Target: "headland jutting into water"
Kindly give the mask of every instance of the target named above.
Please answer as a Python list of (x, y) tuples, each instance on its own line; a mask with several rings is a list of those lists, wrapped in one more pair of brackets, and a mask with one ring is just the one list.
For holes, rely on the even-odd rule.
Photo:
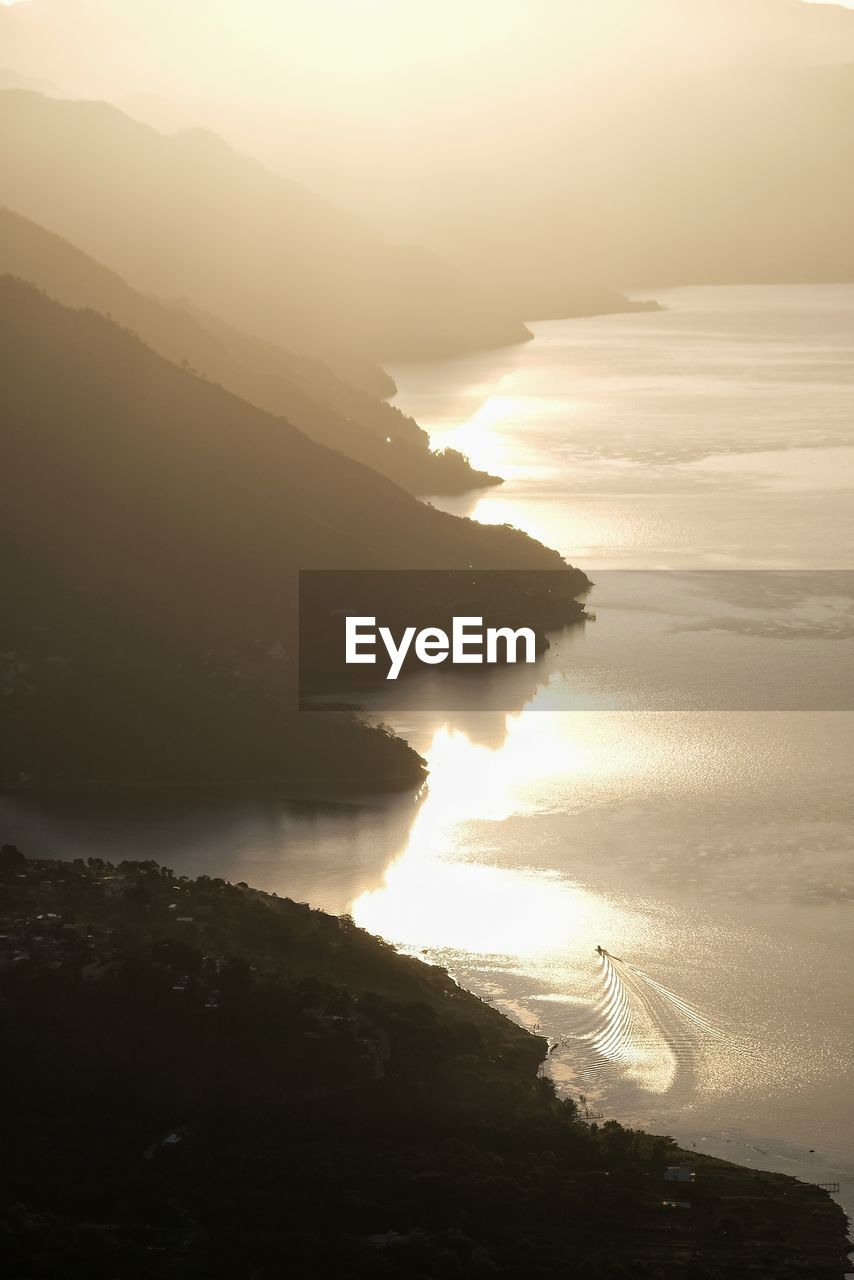
[(35, 861), (8, 844), (0, 854), (0, 1016), (6, 1049), (0, 1061), (6, 1112), (0, 1210), (7, 1275), (175, 1277), (313, 1276), (690, 1277), (694, 1280), (788, 1279), (840, 1280), (846, 1269), (846, 1219), (825, 1191), (781, 1175), (757, 1172), (678, 1149), (673, 1141), (594, 1119), (576, 1101), (560, 1098), (539, 1071), (547, 1044), (456, 984), (443, 969), (406, 956), (342, 918), (220, 879), (180, 877), (153, 862)]

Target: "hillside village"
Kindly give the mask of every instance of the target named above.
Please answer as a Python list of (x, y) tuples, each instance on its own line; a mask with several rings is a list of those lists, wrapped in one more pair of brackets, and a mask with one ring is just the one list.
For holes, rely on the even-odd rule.
[(187, 879), (153, 862), (41, 861), (5, 844), (0, 851), (0, 1026), (7, 1049), (0, 1063), (3, 1096), (16, 1099), (5, 1127), (7, 1157), (0, 1179), (0, 1236), (8, 1247), (0, 1276), (261, 1277), (277, 1274), (284, 1251), (296, 1276), (336, 1271), (353, 1276), (530, 1276), (661, 1277), (839, 1280), (845, 1269), (845, 1215), (820, 1188), (680, 1151), (671, 1140), (626, 1129), (558, 1096), (539, 1070), (548, 1045), (463, 988), (441, 968), (401, 955), (345, 918), (214, 878)]

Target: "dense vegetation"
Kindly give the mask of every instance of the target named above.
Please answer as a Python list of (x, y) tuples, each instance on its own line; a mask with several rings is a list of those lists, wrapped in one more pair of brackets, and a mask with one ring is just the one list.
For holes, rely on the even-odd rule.
[(305, 568), (458, 568), (557, 569), (579, 590), (588, 580), (566, 567), (560, 556), (514, 529), (483, 526), (424, 506), (382, 476), (309, 440), (294, 427), (155, 354), (134, 336), (98, 314), (67, 310), (21, 282), (0, 277), (0, 378), (5, 392), (0, 437), (4, 468), (4, 498), (0, 511), (0, 682), (4, 727), (0, 745), (0, 785), (272, 783), (297, 791), (312, 786), (417, 786), (424, 776), (419, 756), (389, 734), (346, 719), (300, 716), (296, 710), (297, 574)]
[(348, 921), (216, 879), (185, 880), (154, 864), (28, 862), (8, 845), (0, 855), (0, 1031), (3, 1037), (4, 1157), (0, 1171), (0, 1275), (18, 1280), (53, 1277), (221, 1277), (226, 1280), (332, 1276), (677, 1277), (795, 1276), (807, 1256), (813, 1280), (840, 1276), (845, 1221), (826, 1195), (788, 1180), (700, 1160), (698, 1182), (679, 1193), (695, 1202), (690, 1214), (664, 1209), (663, 1169), (679, 1155), (669, 1140), (589, 1120), (537, 1073), (546, 1045), (458, 986), (444, 971), (398, 954)]
[(32, 283), (63, 304), (98, 311), (139, 335), (152, 349), (177, 364), (188, 367), (260, 407), (285, 418), (315, 440), (365, 464), (414, 493), (460, 492), (498, 480), (476, 470), (455, 450), (431, 451), (428, 436), (415, 421), (376, 396), (347, 384), (320, 361), (296, 354), (243, 332), (203, 312), (163, 302), (131, 288), (119, 275), (103, 266), (66, 241), (9, 210), (0, 208), (0, 271)]

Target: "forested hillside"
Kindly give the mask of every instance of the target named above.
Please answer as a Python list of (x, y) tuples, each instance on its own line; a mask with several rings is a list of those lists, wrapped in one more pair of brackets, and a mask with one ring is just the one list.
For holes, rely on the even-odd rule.
[[(191, 1277), (228, 1280), (289, 1276), (546, 1278), (740, 1280), (746, 1275), (777, 1280), (803, 1275), (799, 1259), (811, 1257), (810, 1280), (837, 1280), (844, 1265), (845, 1219), (826, 1194), (779, 1175), (756, 1173), (678, 1151), (671, 1140), (593, 1121), (537, 1074), (546, 1045), (461, 988), (443, 970), (402, 955), (343, 919), (217, 879), (182, 879), (154, 863), (30, 862), (8, 845), (0, 853), (0, 1030), (3, 1034), (0, 1085), (8, 1101), (0, 1186), (0, 1275), (7, 1277)], [(690, 1210), (671, 1209), (664, 1165), (690, 1159), (697, 1183), (678, 1189)]]
[(238, 329), (202, 311), (162, 301), (130, 287), (116, 272), (110, 270), (59, 237), (8, 209), (0, 209), (0, 271), (32, 283), (66, 306), (95, 309), (139, 335), (152, 349), (172, 361), (200, 373), (256, 405), (284, 417), (315, 440), (368, 465), (415, 493), (461, 492), (498, 479), (473, 470), (459, 453), (430, 451), (428, 435), (412, 420), (377, 396), (347, 384), (319, 360), (301, 356)]
[(98, 314), (66, 309), (18, 280), (0, 279), (0, 375), (5, 393), (0, 435), (4, 464), (4, 499), (0, 512), (0, 575), (4, 604), (0, 633), (4, 722), (0, 775), (6, 785), (220, 782), (415, 786), (422, 776), (419, 758), (388, 734), (334, 718), (298, 716), (295, 706), (298, 571), (313, 568), (563, 568), (561, 557), (514, 529), (484, 526), (433, 510), (369, 469), (311, 441), (294, 427), (157, 355), (134, 336)]

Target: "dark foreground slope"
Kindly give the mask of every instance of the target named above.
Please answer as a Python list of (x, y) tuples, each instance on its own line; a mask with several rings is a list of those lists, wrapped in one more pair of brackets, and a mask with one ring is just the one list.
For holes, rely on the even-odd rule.
[[(0, 746), (0, 780), (5, 787), (92, 783), (271, 783), (408, 786), (421, 780), (421, 760), (387, 733), (294, 712), (298, 570), (312, 568), (467, 568), (566, 569), (560, 557), (519, 532), (458, 519), (421, 504), (382, 476), (311, 441), (287, 422), (162, 359), (130, 334), (96, 313), (67, 310), (18, 280), (0, 279), (0, 377), (5, 401), (0, 430), (4, 485), (0, 507), (0, 676), (4, 722)], [(586, 585), (585, 575), (565, 569), (573, 588)]]
[(198, 129), (167, 137), (103, 103), (56, 100), (29, 92), (0, 92), (0, 156), (6, 204), (63, 236), (122, 274), (131, 284), (167, 296), (182, 296), (247, 330), (294, 350), (326, 357), (342, 373), (366, 362), (422, 357), (523, 340), (529, 335), (521, 320), (435, 255), (417, 247), (390, 244), (364, 222), (233, 150), (217, 136)]
[(96, 310), (138, 334), (151, 348), (173, 362), (193, 369), (256, 405), (284, 417), (314, 439), (367, 465), (414, 493), (462, 492), (496, 480), (474, 470), (460, 454), (452, 450), (431, 452), (428, 436), (415, 421), (377, 397), (347, 384), (320, 361), (301, 356), (243, 332), (203, 312), (191, 312), (132, 289), (124, 279), (58, 236), (9, 210), (0, 208), (0, 275), (7, 273), (33, 284), (64, 305)]
[(668, 1210), (664, 1167), (683, 1157), (668, 1139), (587, 1121), (537, 1073), (546, 1045), (456, 985), (444, 970), (404, 957), (348, 921), (217, 879), (180, 880), (154, 863), (29, 863), (8, 845), (0, 854), (0, 1033), (5, 1156), (0, 1167), (0, 1274), (4, 1279), (197, 1277), (201, 1280), (348, 1277), (656, 1278), (840, 1280), (844, 1269), (845, 1219), (825, 1193), (789, 1179), (694, 1157), (698, 1181), (678, 1193), (692, 1208)]

